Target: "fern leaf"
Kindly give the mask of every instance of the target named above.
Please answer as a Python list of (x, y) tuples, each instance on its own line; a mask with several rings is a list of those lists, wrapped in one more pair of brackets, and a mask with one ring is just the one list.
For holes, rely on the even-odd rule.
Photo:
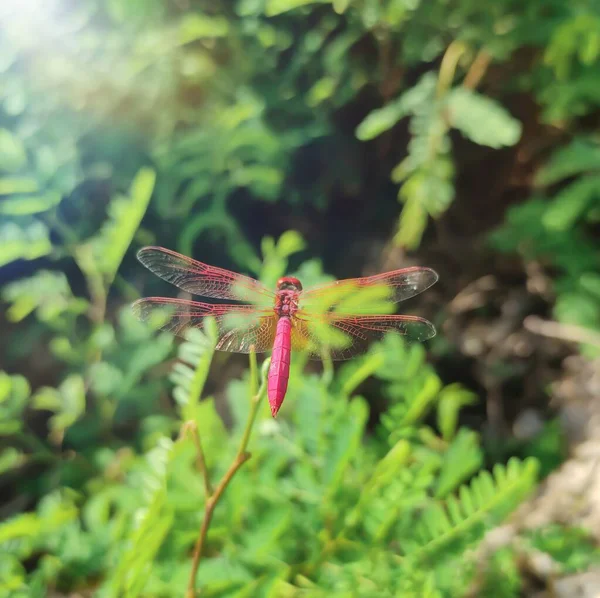
[(478, 436), (475, 432), (464, 429), (461, 429), (456, 437), (449, 447), (445, 454), (443, 463), (435, 492), (436, 498), (442, 498), (452, 491), (464, 480), (474, 473), (481, 465), (483, 458), (482, 452), (479, 443)]
[(469, 139), (477, 144), (497, 148), (515, 145), (521, 136), (522, 128), (521, 123), (507, 112), (500, 104), (493, 100), (463, 87), (458, 87), (451, 91), (448, 98), (448, 105), (452, 126), (460, 131)]
[(0, 227), (0, 267), (19, 259), (32, 260), (48, 255), (52, 250), (52, 246), (47, 227), (40, 222), (35, 222), (27, 227), (23, 228), (11, 222), (9, 222)]
[(167, 504), (167, 481), (170, 465), (177, 453), (177, 448), (184, 444), (173, 443), (170, 439), (163, 438), (158, 446), (149, 453), (146, 458), (148, 469), (143, 481), (146, 498), (146, 506), (137, 511), (132, 531), (126, 541), (125, 549), (119, 557), (114, 575), (110, 583), (111, 595), (135, 598), (140, 594), (144, 587), (149, 569), (159, 548), (170, 529), (173, 521), (173, 511)]
[(356, 130), (356, 137), (360, 140), (364, 141), (372, 139), (393, 127), (400, 119), (409, 114), (413, 113), (425, 102), (431, 102), (434, 95), (437, 79), (434, 73), (426, 73), (417, 84), (399, 97), (382, 108), (372, 111), (360, 124)]
[(480, 474), (469, 484), (459, 488), (458, 497), (449, 497), (444, 506), (436, 502), (426, 509), (416, 529), (414, 543), (407, 542), (407, 557), (420, 560), (433, 557), (445, 549), (447, 554), (449, 546), (463, 546), (481, 538), (487, 529), (497, 523), (513, 509), (534, 487), (539, 466), (537, 460), (532, 458), (522, 461), (512, 458), (506, 466), (498, 464), (493, 468), (493, 475), (486, 471)]
[(144, 167), (138, 173), (132, 182), (128, 197), (118, 197), (111, 202), (109, 209), (109, 219), (102, 229), (94, 244), (94, 252), (100, 268), (109, 282), (113, 280), (125, 254), (132, 241), (145, 213), (154, 189), (156, 175), (154, 171)]
[(216, 323), (210, 318), (205, 324), (203, 331), (192, 329), (187, 333), (185, 342), (180, 345), (178, 355), (180, 361), (174, 366), (170, 379), (175, 385), (173, 396), (182, 409), (182, 417), (184, 421), (192, 420), (197, 422), (197, 410), (199, 402), (208, 374), (211, 362), (214, 354), (217, 338)]
[(585, 173), (600, 171), (600, 145), (593, 140), (589, 140), (585, 138), (576, 138), (570, 143), (554, 152), (547, 164), (538, 171), (535, 181), (537, 185), (542, 186), (552, 185), (569, 177)]

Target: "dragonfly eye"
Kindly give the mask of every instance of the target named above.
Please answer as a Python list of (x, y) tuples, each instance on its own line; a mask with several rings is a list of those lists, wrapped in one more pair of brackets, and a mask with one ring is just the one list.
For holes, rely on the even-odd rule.
[(277, 290), (285, 290), (302, 291), (302, 285), (298, 279), (294, 277), (283, 277), (278, 280), (277, 285)]

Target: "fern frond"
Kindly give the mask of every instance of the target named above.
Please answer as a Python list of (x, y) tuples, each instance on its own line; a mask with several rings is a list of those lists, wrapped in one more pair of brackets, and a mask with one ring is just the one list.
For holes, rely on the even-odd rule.
[(163, 438), (157, 447), (147, 454), (147, 471), (143, 479), (144, 491), (146, 498), (146, 506), (136, 511), (134, 524), (126, 543), (125, 549), (119, 557), (115, 572), (110, 584), (111, 595), (127, 598), (135, 598), (141, 593), (156, 554), (172, 525), (174, 515), (172, 509), (167, 503), (167, 481), (170, 465), (176, 456), (178, 448), (184, 446), (180, 443), (173, 443), (169, 438)]
[(132, 182), (128, 196), (118, 197), (112, 201), (109, 207), (109, 219), (102, 228), (99, 235), (94, 240), (94, 251), (99, 269), (106, 277), (109, 282), (113, 280), (125, 254), (132, 241), (145, 213), (154, 189), (156, 175), (154, 171), (148, 168), (142, 168)]
[(209, 319), (205, 322), (203, 331), (192, 329), (186, 335), (186, 341), (180, 345), (178, 352), (179, 361), (173, 368), (170, 379), (175, 385), (173, 396), (182, 409), (182, 419), (186, 421), (191, 420), (196, 421), (197, 406), (205, 384), (214, 353), (217, 340), (217, 329), (215, 320)]
[(469, 485), (464, 485), (459, 489), (458, 496), (450, 496), (445, 503), (436, 502), (424, 511), (417, 527), (414, 540), (405, 544), (407, 558), (420, 560), (432, 558), (443, 550), (448, 553), (450, 545), (463, 546), (481, 538), (485, 531), (497, 523), (516, 507), (519, 503), (534, 487), (539, 466), (538, 460), (531, 458), (521, 461), (512, 457), (506, 466), (497, 464), (491, 473), (484, 471), (474, 478)]

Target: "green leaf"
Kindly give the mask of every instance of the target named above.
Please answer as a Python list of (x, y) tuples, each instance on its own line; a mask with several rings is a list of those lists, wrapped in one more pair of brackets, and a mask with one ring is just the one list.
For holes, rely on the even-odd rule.
[(368, 408), (364, 400), (360, 397), (356, 397), (350, 402), (348, 412), (344, 419), (336, 425), (335, 436), (331, 445), (326, 455), (322, 473), (323, 482), (326, 488), (327, 495), (332, 495), (338, 489), (346, 469), (359, 448), (368, 417)]
[(29, 193), (34, 193), (38, 191), (39, 187), (37, 181), (33, 179), (27, 178), (4, 177), (0, 179), (0, 195), (22, 194)]
[(521, 136), (522, 128), (521, 123), (513, 117), (496, 101), (463, 87), (457, 87), (450, 92), (447, 99), (447, 103), (451, 125), (462, 132), (466, 137), (477, 144), (497, 148), (515, 145)]
[(330, 4), (332, 0), (267, 0), (265, 8), (265, 15), (269, 17), (312, 4)]
[(600, 176), (585, 176), (579, 178), (574, 182), (569, 185), (556, 195), (543, 217), (543, 224), (549, 229), (553, 231), (563, 231), (572, 228), (577, 221), (582, 218), (586, 210), (593, 200), (600, 200)]
[(555, 151), (548, 162), (537, 172), (535, 181), (537, 185), (547, 186), (576, 175), (593, 171), (600, 171), (600, 144), (591, 139), (579, 138), (575, 138), (571, 143)]
[(145, 505), (136, 511), (131, 531), (115, 566), (110, 584), (112, 595), (128, 598), (138, 598), (148, 580), (148, 572), (158, 551), (173, 523), (173, 512), (167, 501), (167, 482), (172, 463), (183, 447), (183, 443), (174, 443), (169, 439), (163, 438), (157, 447), (148, 453), (146, 469), (143, 479), (145, 490)]
[(8, 447), (1, 450), (0, 453), (0, 475), (14, 468), (19, 466), (25, 462), (25, 457), (23, 453), (12, 447)]
[(37, 409), (49, 410), (55, 413), (50, 420), (50, 427), (54, 433), (62, 432), (68, 428), (80, 418), (85, 411), (85, 384), (82, 376), (77, 374), (71, 374), (63, 381), (57, 389), (49, 387), (43, 387), (36, 392), (33, 398), (34, 407)]
[(458, 384), (452, 384), (443, 388), (440, 394), (438, 404), (438, 425), (445, 440), (450, 440), (455, 434), (458, 422), (458, 415), (463, 406), (474, 404), (477, 400), (477, 395)]
[(423, 559), (434, 560), (437, 555), (445, 554), (447, 558), (451, 554), (480, 539), (486, 531), (498, 523), (520, 503), (534, 488), (539, 467), (537, 460), (530, 458), (523, 461), (513, 458), (505, 466), (498, 464), (494, 467), (493, 475), (486, 471), (481, 472), (468, 486), (461, 486), (458, 499), (454, 497), (449, 497), (444, 508), (436, 501), (422, 514), (423, 522), (416, 525), (414, 544), (404, 542), (412, 562), (418, 562)]
[[(400, 215), (400, 221), (398, 227), (398, 231), (394, 236), (394, 243), (408, 249), (414, 249), (418, 247), (427, 226), (427, 211), (423, 206), (419, 199), (419, 195), (424, 195), (419, 189), (419, 194), (406, 199)], [(445, 195), (448, 189), (444, 187), (439, 187), (438, 191)], [(399, 191), (403, 197), (406, 196), (408, 190), (402, 192), (403, 186)]]
[(433, 73), (426, 73), (417, 84), (399, 97), (382, 108), (372, 111), (359, 125), (356, 130), (356, 137), (362, 141), (366, 141), (375, 138), (391, 128), (401, 119), (409, 114), (413, 113), (418, 107), (424, 103), (433, 101), (437, 78)]
[(170, 379), (176, 385), (173, 394), (175, 399), (181, 408), (183, 421), (196, 421), (200, 430), (203, 424), (199, 420), (198, 408), (200, 400), (208, 374), (214, 353), (218, 335), (215, 321), (211, 318), (205, 321), (203, 331), (192, 329), (186, 334), (186, 341), (180, 345), (178, 354), (180, 362), (174, 365)]
[(465, 429), (461, 429), (453, 440), (445, 454), (441, 472), (436, 485), (435, 494), (435, 498), (442, 498), (456, 489), (456, 487), (481, 467), (483, 460), (483, 454), (480, 447), (478, 435), (474, 432)]
[(197, 13), (192, 13), (184, 16), (179, 23), (179, 43), (186, 44), (200, 39), (222, 37), (228, 35), (229, 31), (229, 26), (227, 20), (221, 17), (211, 17)]
[(7, 129), (0, 128), (0, 172), (13, 172), (17, 171), (26, 165), (27, 161), (27, 155), (23, 143)]
[(61, 202), (61, 196), (57, 193), (50, 192), (43, 195), (32, 195), (21, 197), (13, 197), (4, 199), (0, 199), (0, 215), (21, 216), (40, 213), (47, 211)]
[(135, 177), (131, 185), (128, 197), (112, 199), (109, 209), (109, 220), (103, 227), (99, 235), (94, 240), (95, 255), (101, 270), (110, 282), (114, 279), (121, 262), (137, 231), (150, 201), (154, 188), (156, 177), (155, 172), (148, 168), (142, 168)]
[(32, 260), (48, 255), (52, 250), (48, 229), (41, 222), (35, 222), (23, 228), (14, 223), (10, 222), (0, 226), (0, 267), (19, 259)]
[(323, 77), (316, 82), (309, 91), (307, 95), (307, 105), (311, 107), (316, 107), (334, 95), (337, 85), (337, 80), (332, 77)]

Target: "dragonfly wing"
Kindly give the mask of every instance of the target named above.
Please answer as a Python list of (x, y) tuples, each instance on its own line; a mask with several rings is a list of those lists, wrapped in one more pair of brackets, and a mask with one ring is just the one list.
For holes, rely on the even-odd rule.
[(212, 316), (216, 322), (218, 331), (217, 350), (239, 353), (249, 353), (252, 349), (257, 353), (271, 351), (274, 342), (277, 319), (272, 309), (261, 309), (248, 305), (216, 305), (179, 299), (153, 297), (138, 300), (132, 306), (135, 314), (141, 321), (155, 321), (159, 328), (183, 337), (186, 331), (192, 328), (202, 329), (207, 317)]
[(434, 270), (424, 267), (409, 267), (368, 277), (341, 280), (315, 287), (302, 292), (300, 298), (302, 307), (309, 310), (313, 309), (322, 310), (324, 305), (327, 310), (333, 308), (341, 301), (347, 300), (354, 293), (360, 296), (361, 291), (367, 291), (371, 288), (380, 287), (384, 292), (382, 298), (390, 302), (395, 303), (414, 297), (432, 286), (439, 278)]
[(348, 316), (340, 317), (333, 313), (322, 315), (318, 317), (311, 315), (310, 320), (299, 317), (294, 317), (292, 332), (292, 349), (309, 351), (311, 358), (320, 359), (324, 351), (328, 351), (333, 360), (345, 360), (364, 353), (374, 341), (381, 340), (387, 332), (394, 332), (399, 334), (408, 342), (422, 342), (435, 336), (436, 330), (432, 323), (425, 319), (416, 316), (400, 315), (387, 315), (383, 316), (367, 315)]
[(267, 299), (272, 304), (276, 295), (255, 279), (220, 268), (208, 265), (161, 247), (144, 247), (137, 254), (138, 259), (142, 264), (159, 277), (187, 292), (206, 297), (244, 301), (256, 303), (264, 303)]

